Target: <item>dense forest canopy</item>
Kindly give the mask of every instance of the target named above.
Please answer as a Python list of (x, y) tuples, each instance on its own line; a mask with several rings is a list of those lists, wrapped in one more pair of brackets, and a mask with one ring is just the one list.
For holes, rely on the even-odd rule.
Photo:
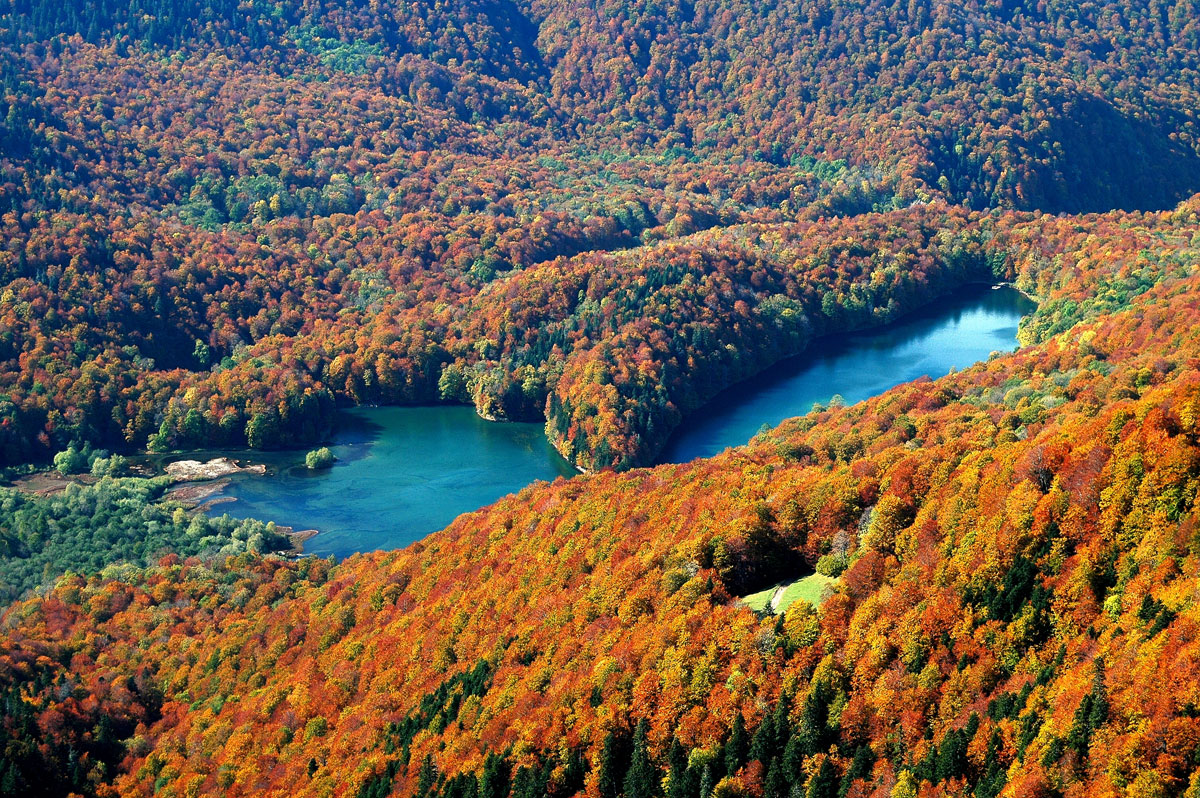
[[(473, 402), (488, 417), (546, 419), (550, 437), (568, 457), (588, 469), (648, 463), (679, 419), (720, 388), (804, 347), (809, 334), (890, 319), (963, 280), (1003, 269), (1003, 252), (972, 241), (993, 262), (950, 265), (929, 237), (947, 211), (1165, 209), (1199, 188), (1200, 10), (1191, 0), (1169, 3), (596, 3), (34, 3), (16, 0), (0, 8), (3, 89), (0, 110), (0, 282), (0, 457), (9, 464), (47, 458), (76, 440), (111, 447), (188, 448), (202, 441), (263, 447), (307, 445), (327, 435), (330, 408), (339, 403)], [(763, 247), (763, 238), (807, 244), (817, 219), (926, 206), (931, 212), (875, 223), (877, 236), (900, 224), (908, 256), (931, 263), (868, 286), (862, 252), (834, 237), (799, 258)], [(513, 292), (547, 302), (533, 326), (509, 317)], [(678, 300), (696, 308), (655, 332), (654, 305)], [(728, 325), (729, 308), (701, 307), (713, 297), (745, 304), (744, 323)], [(627, 375), (629, 348), (646, 351), (651, 377)], [(603, 290), (628, 296), (611, 310), (590, 305)], [(862, 292), (848, 313), (838, 310), (855, 284)], [(586, 395), (588, 381), (611, 398), (598, 404)], [(795, 315), (776, 331), (782, 306)]]
[[(52, 463), (79, 483), (51, 496), (0, 487), (0, 796), (288, 795), (477, 798), (754, 798), (1200, 796), (1200, 516), (1200, 4), (1195, 0), (662, 2), (246, 0), (204, 3), (0, 0), (0, 467)], [(285, 543), (274, 524), (207, 518), (166, 495), (166, 480), (127, 476), (122, 453), (222, 446), (311, 447), (327, 436), (338, 405), (464, 402), (486, 418), (539, 420), (563, 455), (592, 474), (529, 487), (404, 550), (328, 560), (276, 556)], [(851, 407), (818, 408), (714, 459), (646, 469), (675, 426), (721, 390), (805, 348), (815, 337), (885, 323), (968, 282), (1009, 280), (1039, 303), (1020, 331), (1023, 348), (936, 381), (920, 380)], [(741, 599), (780, 584), (794, 600), (753, 611)]]
[[(542, 483), (470, 515), (404, 551), (356, 556), (339, 565), (311, 558), (293, 562), (245, 554), (220, 561), (167, 557), (154, 566), (63, 577), (47, 594), (13, 605), (0, 635), (0, 682), (9, 690), (5, 773), (17, 790), (33, 790), (39, 771), (64, 774), (45, 793), (125, 794), (540, 795), (640, 796), (1193, 795), (1199, 786), (1200, 690), (1195, 647), (1200, 550), (1195, 506), (1200, 484), (1200, 303), (1194, 267), (1200, 245), (1199, 197), (1170, 212), (1015, 222), (1004, 234), (1018, 285), (1044, 298), (1024, 333), (1029, 346), (940, 380), (910, 383), (852, 407), (813, 411), (715, 459)], [(837, 554), (839, 576), (824, 599), (753, 614), (736, 597), (806, 572)]]

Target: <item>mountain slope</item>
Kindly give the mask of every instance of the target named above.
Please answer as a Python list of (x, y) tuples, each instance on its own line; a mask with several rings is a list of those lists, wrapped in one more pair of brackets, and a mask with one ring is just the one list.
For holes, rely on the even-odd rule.
[[(939, 380), (902, 386), (868, 402), (795, 419), (712, 461), (540, 484), (473, 514), (404, 551), (357, 556), (336, 567), (322, 561), (230, 560), (219, 566), (173, 561), (115, 578), (65, 577), (50, 595), (16, 605), (5, 614), (3, 677), (10, 690), (30, 691), (28, 717), (50, 745), (34, 763), (87, 750), (75, 789), (137, 795), (221, 791), (227, 794), (485, 794), (699, 795), (706, 785), (723, 795), (783, 795), (797, 783), (810, 794), (1145, 795), (1180, 793), (1192, 784), (1198, 726), (1194, 594), (1200, 567), (1194, 503), (1200, 481), (1200, 324), (1192, 244), (1200, 221), (1194, 202), (1167, 215), (1040, 219), (1010, 233), (1025, 244), (1018, 281), (1044, 290), (1050, 321), (1064, 321), (1057, 297), (1094, 297), (1072, 305), (1080, 322), (1027, 348)], [(827, 554), (844, 557), (847, 568), (819, 608), (797, 601), (781, 617), (756, 616), (732, 597), (802, 573)], [(114, 717), (124, 741), (115, 751), (98, 745), (102, 717)], [(1119, 283), (1125, 292), (1114, 312), (1096, 305)], [(1144, 235), (1161, 243), (1155, 255), (1140, 246)], [(1055, 268), (1043, 253), (1058, 248)]]
[[(457, 339), (465, 314), (486, 312), (485, 328), (504, 328), (503, 306), (489, 305), (510, 273), (578, 257), (572, 268), (611, 272), (610, 252), (646, 247), (627, 257), (681, 276), (665, 241), (692, 247), (694, 233), (719, 229), (705, 244), (723, 249), (752, 224), (801, 224), (825, 217), (904, 211), (920, 205), (1060, 211), (1166, 208), (1200, 187), (1197, 11), (1194, 0), (1116, 5), (910, 2), (661, 3), (463, 2), (431, 4), (290, 1), (274, 4), (18, 3), (0, 8), (0, 226), (5, 244), (0, 254), (0, 456), (7, 465), (48, 458), (77, 440), (112, 447), (188, 448), (204, 442), (262, 447), (308, 444), (327, 434), (331, 403), (469, 401), (488, 414), (547, 419), (563, 450), (587, 468), (621, 468), (648, 462), (671, 426), (713, 391), (796, 350), (777, 342), (737, 364), (722, 363), (724, 343), (751, 344), (739, 331), (719, 329), (719, 349), (678, 342), (671, 357), (700, 356), (697, 383), (631, 402), (630, 417), (580, 432), (573, 408), (594, 402), (572, 392), (605, 340), (538, 341), (526, 352), (505, 351), (510, 331)], [(939, 283), (879, 298), (904, 309), (941, 291)], [(754, 272), (762, 258), (790, 268), (769, 252), (744, 251), (734, 270)], [(725, 271), (707, 252), (701, 271)], [(804, 288), (775, 293), (800, 302)]]

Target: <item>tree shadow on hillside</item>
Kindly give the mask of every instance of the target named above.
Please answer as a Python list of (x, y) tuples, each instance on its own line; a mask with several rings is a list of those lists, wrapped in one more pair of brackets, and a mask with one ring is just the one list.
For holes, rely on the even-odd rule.
[(931, 174), (952, 200), (980, 210), (998, 206), (1055, 213), (1087, 213), (1114, 210), (1158, 210), (1170, 208), (1200, 190), (1200, 153), (1171, 137), (1190, 122), (1185, 112), (1161, 107), (1155, 109), (1156, 118), (1136, 118), (1102, 97), (1074, 93), (1043, 97), (1033, 112), (1046, 121), (1031, 131), (1005, 134), (990, 121), (933, 138), (929, 153)]

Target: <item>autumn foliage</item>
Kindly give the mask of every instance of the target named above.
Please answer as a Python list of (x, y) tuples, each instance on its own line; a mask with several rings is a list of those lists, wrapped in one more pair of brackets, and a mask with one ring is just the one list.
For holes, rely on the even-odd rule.
[[(1194, 516), (1200, 466), (1200, 302), (1187, 263), (1199, 221), (1193, 202), (1166, 214), (1033, 220), (1011, 233), (1011, 244), (1067, 252), (1051, 270), (1039, 256), (1014, 256), (1018, 283), (1042, 292), (1043, 304), (1026, 329), (1032, 345), (935, 382), (917, 381), (855, 406), (822, 411), (791, 421), (713, 460), (534, 485), (403, 551), (354, 556), (344, 563), (234, 558), (221, 563), (173, 560), (114, 579), (65, 576), (49, 595), (14, 605), (5, 615), (3, 678), (39, 710), (24, 725), (54, 744), (28, 755), (57, 764), (71, 738), (82, 776), (75, 789), (136, 795), (219, 791), (225, 794), (658, 794), (784, 795), (796, 783), (818, 795), (1157, 795), (1189, 790), (1200, 733), (1193, 639), (1200, 544)], [(800, 574), (834, 545), (846, 545), (851, 565), (818, 609), (801, 600), (779, 616), (749, 612), (734, 597), (781, 575), (764, 569), (764, 553), (787, 551)], [(119, 749), (102, 747), (99, 723), (111, 714), (121, 725)], [(1123, 311), (1098, 306), (1113, 284), (1124, 285)], [(1060, 333), (1066, 297), (1073, 297), (1078, 320)], [(1144, 237), (1158, 241), (1161, 258), (1145, 254)]]
[[(1200, 583), (1200, 195), (1176, 204), (1200, 186), (1200, 11), (1194, 2), (594, 2), (529, 1), (10, 2), (0, 8), (0, 462), (29, 463), (76, 444), (135, 449), (307, 446), (327, 435), (338, 404), (462, 402), (491, 418), (543, 419), (554, 445), (591, 474), (526, 488), (405, 549), (334, 561), (261, 555), (278, 542), (271, 526), (198, 521), (157, 499), (162, 485), (103, 480), (58, 500), (1, 495), (0, 546), (43, 554), (0, 582), (20, 597), (0, 616), (0, 795), (261, 795), (620, 798), (1200, 795), (1200, 619), (1194, 598)], [(673, 428), (718, 391), (802, 349), (816, 336), (886, 322), (967, 282), (1009, 280), (1039, 303), (1020, 331), (1023, 348), (936, 381), (915, 381), (853, 406), (814, 410), (714, 459), (647, 468)], [(738, 597), (820, 569), (839, 577), (823, 600), (755, 614)], [(132, 562), (97, 556), (55, 571), (51, 549), (93, 554), (102, 531)], [(154, 552), (185, 533), (195, 537), (181, 555)]]
[[(336, 403), (472, 402), (484, 416), (542, 419), (562, 452), (589, 470), (650, 463), (673, 426), (718, 390), (802, 348), (812, 334), (887, 320), (968, 279), (989, 278), (1006, 255), (971, 209), (1072, 211), (1168, 207), (1200, 186), (1198, 15), (1189, 0), (1154, 6), (1132, 0), (1115, 10), (1069, 3), (786, 3), (773, 11), (743, 3), (374, 3), (285, 0), (275, 3), (35, 3), (13, 0), (0, 19), (0, 462), (43, 460), (75, 441), (113, 448), (189, 448), (197, 445), (306, 446), (326, 437)], [(858, 216), (834, 227), (814, 222), (838, 216)]]

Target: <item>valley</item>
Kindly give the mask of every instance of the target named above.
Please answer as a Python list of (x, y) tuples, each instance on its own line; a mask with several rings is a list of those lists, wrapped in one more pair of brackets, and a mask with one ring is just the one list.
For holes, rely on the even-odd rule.
[[(266, 519), (297, 528), (315, 528), (319, 534), (305, 542), (305, 553), (343, 557), (355, 552), (403, 547), (450, 523), (457, 515), (477, 509), (533, 482), (575, 474), (549, 445), (537, 425), (517, 422), (489, 424), (464, 407), (362, 408), (344, 415), (332, 447), (337, 459), (332, 470), (313, 473), (304, 467), (298, 453), (235, 453), (272, 464), (269, 477), (246, 475), (232, 479), (215, 497), (235, 500), (212, 505), (209, 514)], [(847, 402), (861, 401), (901, 382), (924, 376), (935, 378), (1016, 346), (1017, 321), (1033, 305), (1011, 289), (972, 286), (879, 330), (813, 341), (806, 353), (733, 387), (684, 422), (660, 457), (664, 462), (683, 462), (747, 443), (760, 428), (809, 411), (814, 403), (827, 403), (837, 394)]]
[(387, 798), (1200, 798), (1200, 111), (1200, 7), (1195, 0), (786, 0), (758, 4), (737, 0), (179, 0), (0, 2), (0, 798)]

